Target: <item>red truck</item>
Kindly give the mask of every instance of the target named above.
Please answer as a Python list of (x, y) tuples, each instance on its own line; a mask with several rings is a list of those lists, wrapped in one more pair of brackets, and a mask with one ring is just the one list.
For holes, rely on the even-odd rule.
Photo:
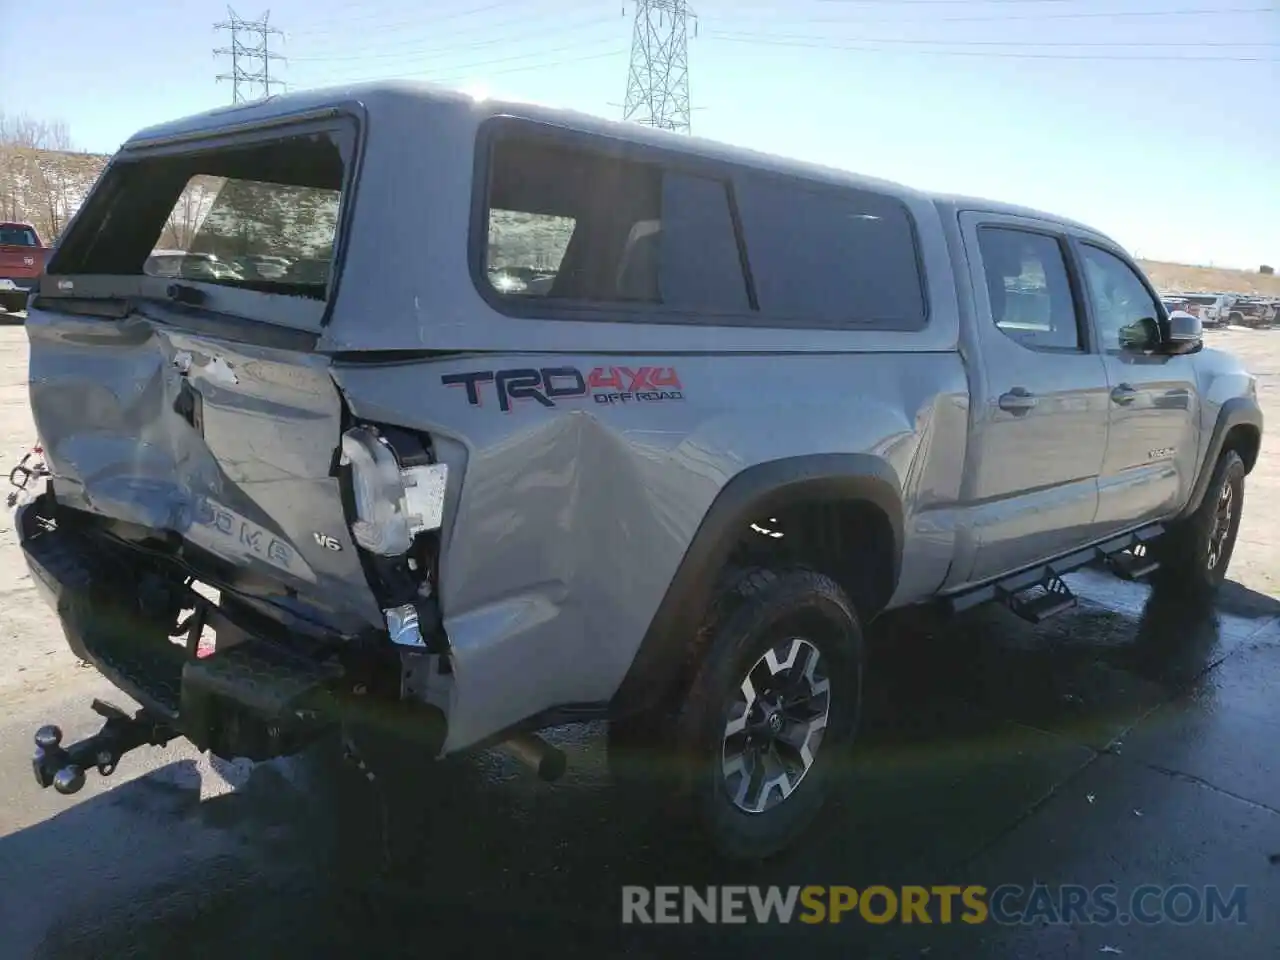
[(6, 221), (0, 221), (0, 311), (18, 312), (25, 309), (29, 291), (34, 289), (52, 249), (44, 246), (35, 228), (29, 223)]

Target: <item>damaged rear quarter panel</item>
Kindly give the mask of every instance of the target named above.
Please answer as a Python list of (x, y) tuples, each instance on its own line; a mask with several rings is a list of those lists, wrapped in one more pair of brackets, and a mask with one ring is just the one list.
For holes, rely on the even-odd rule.
[[(869, 453), (888, 464), (904, 492), (907, 516), (955, 504), (965, 435), (966, 385), (958, 354), (917, 352), (885, 357), (874, 354), (615, 356), (483, 355), (439, 361), (335, 365), (334, 375), (356, 416), (429, 432), (450, 469), (440, 576), (441, 609), (456, 659), (454, 700), (446, 751), (457, 750), (555, 705), (607, 701), (617, 691), (696, 531), (721, 488), (742, 469), (767, 461), (819, 453)], [(653, 399), (600, 402), (595, 395), (631, 392), (588, 387), (585, 395), (499, 400), (498, 371), (573, 368), (588, 384), (621, 367), (624, 387), (641, 367), (672, 372), (651, 377), (679, 381), (645, 391)], [(907, 534), (901, 580), (908, 592), (933, 590), (942, 582), (951, 553), (950, 531), (931, 536)], [(572, 375), (553, 381), (573, 393)]]

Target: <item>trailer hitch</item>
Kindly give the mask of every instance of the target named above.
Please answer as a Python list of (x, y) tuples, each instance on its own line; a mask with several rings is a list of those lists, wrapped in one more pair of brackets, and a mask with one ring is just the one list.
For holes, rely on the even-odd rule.
[(32, 762), (35, 779), (42, 789), (51, 786), (60, 794), (68, 795), (76, 793), (84, 786), (86, 770), (95, 767), (102, 776), (111, 776), (125, 753), (142, 746), (163, 746), (180, 734), (166, 723), (155, 718), (144, 709), (131, 716), (114, 705), (95, 699), (90, 708), (105, 719), (103, 727), (97, 734), (64, 748), (61, 729), (54, 725), (42, 726), (35, 734), (36, 749)]

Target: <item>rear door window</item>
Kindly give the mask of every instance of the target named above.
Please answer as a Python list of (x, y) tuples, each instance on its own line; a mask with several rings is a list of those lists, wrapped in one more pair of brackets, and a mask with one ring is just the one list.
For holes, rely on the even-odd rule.
[(1026, 347), (1039, 350), (1081, 350), (1086, 346), (1080, 332), (1079, 318), (1061, 245), (1056, 237), (1021, 229), (984, 226), (978, 230), (979, 247), (993, 323), (1007, 336)]

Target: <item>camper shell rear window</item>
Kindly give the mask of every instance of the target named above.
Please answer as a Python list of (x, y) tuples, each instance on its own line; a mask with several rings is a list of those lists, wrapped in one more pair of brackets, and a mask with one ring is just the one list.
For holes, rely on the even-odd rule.
[(175, 286), (197, 285), (200, 293), (184, 301), (242, 314), (257, 294), (270, 294), (272, 303), (302, 301), (318, 323), (331, 293), (341, 246), (344, 199), (349, 190), (356, 125), (344, 120), (282, 126), (271, 131), (123, 152), (112, 161), (61, 245), (49, 271), (51, 276), (85, 278), (49, 290), (74, 296), (173, 297)]

